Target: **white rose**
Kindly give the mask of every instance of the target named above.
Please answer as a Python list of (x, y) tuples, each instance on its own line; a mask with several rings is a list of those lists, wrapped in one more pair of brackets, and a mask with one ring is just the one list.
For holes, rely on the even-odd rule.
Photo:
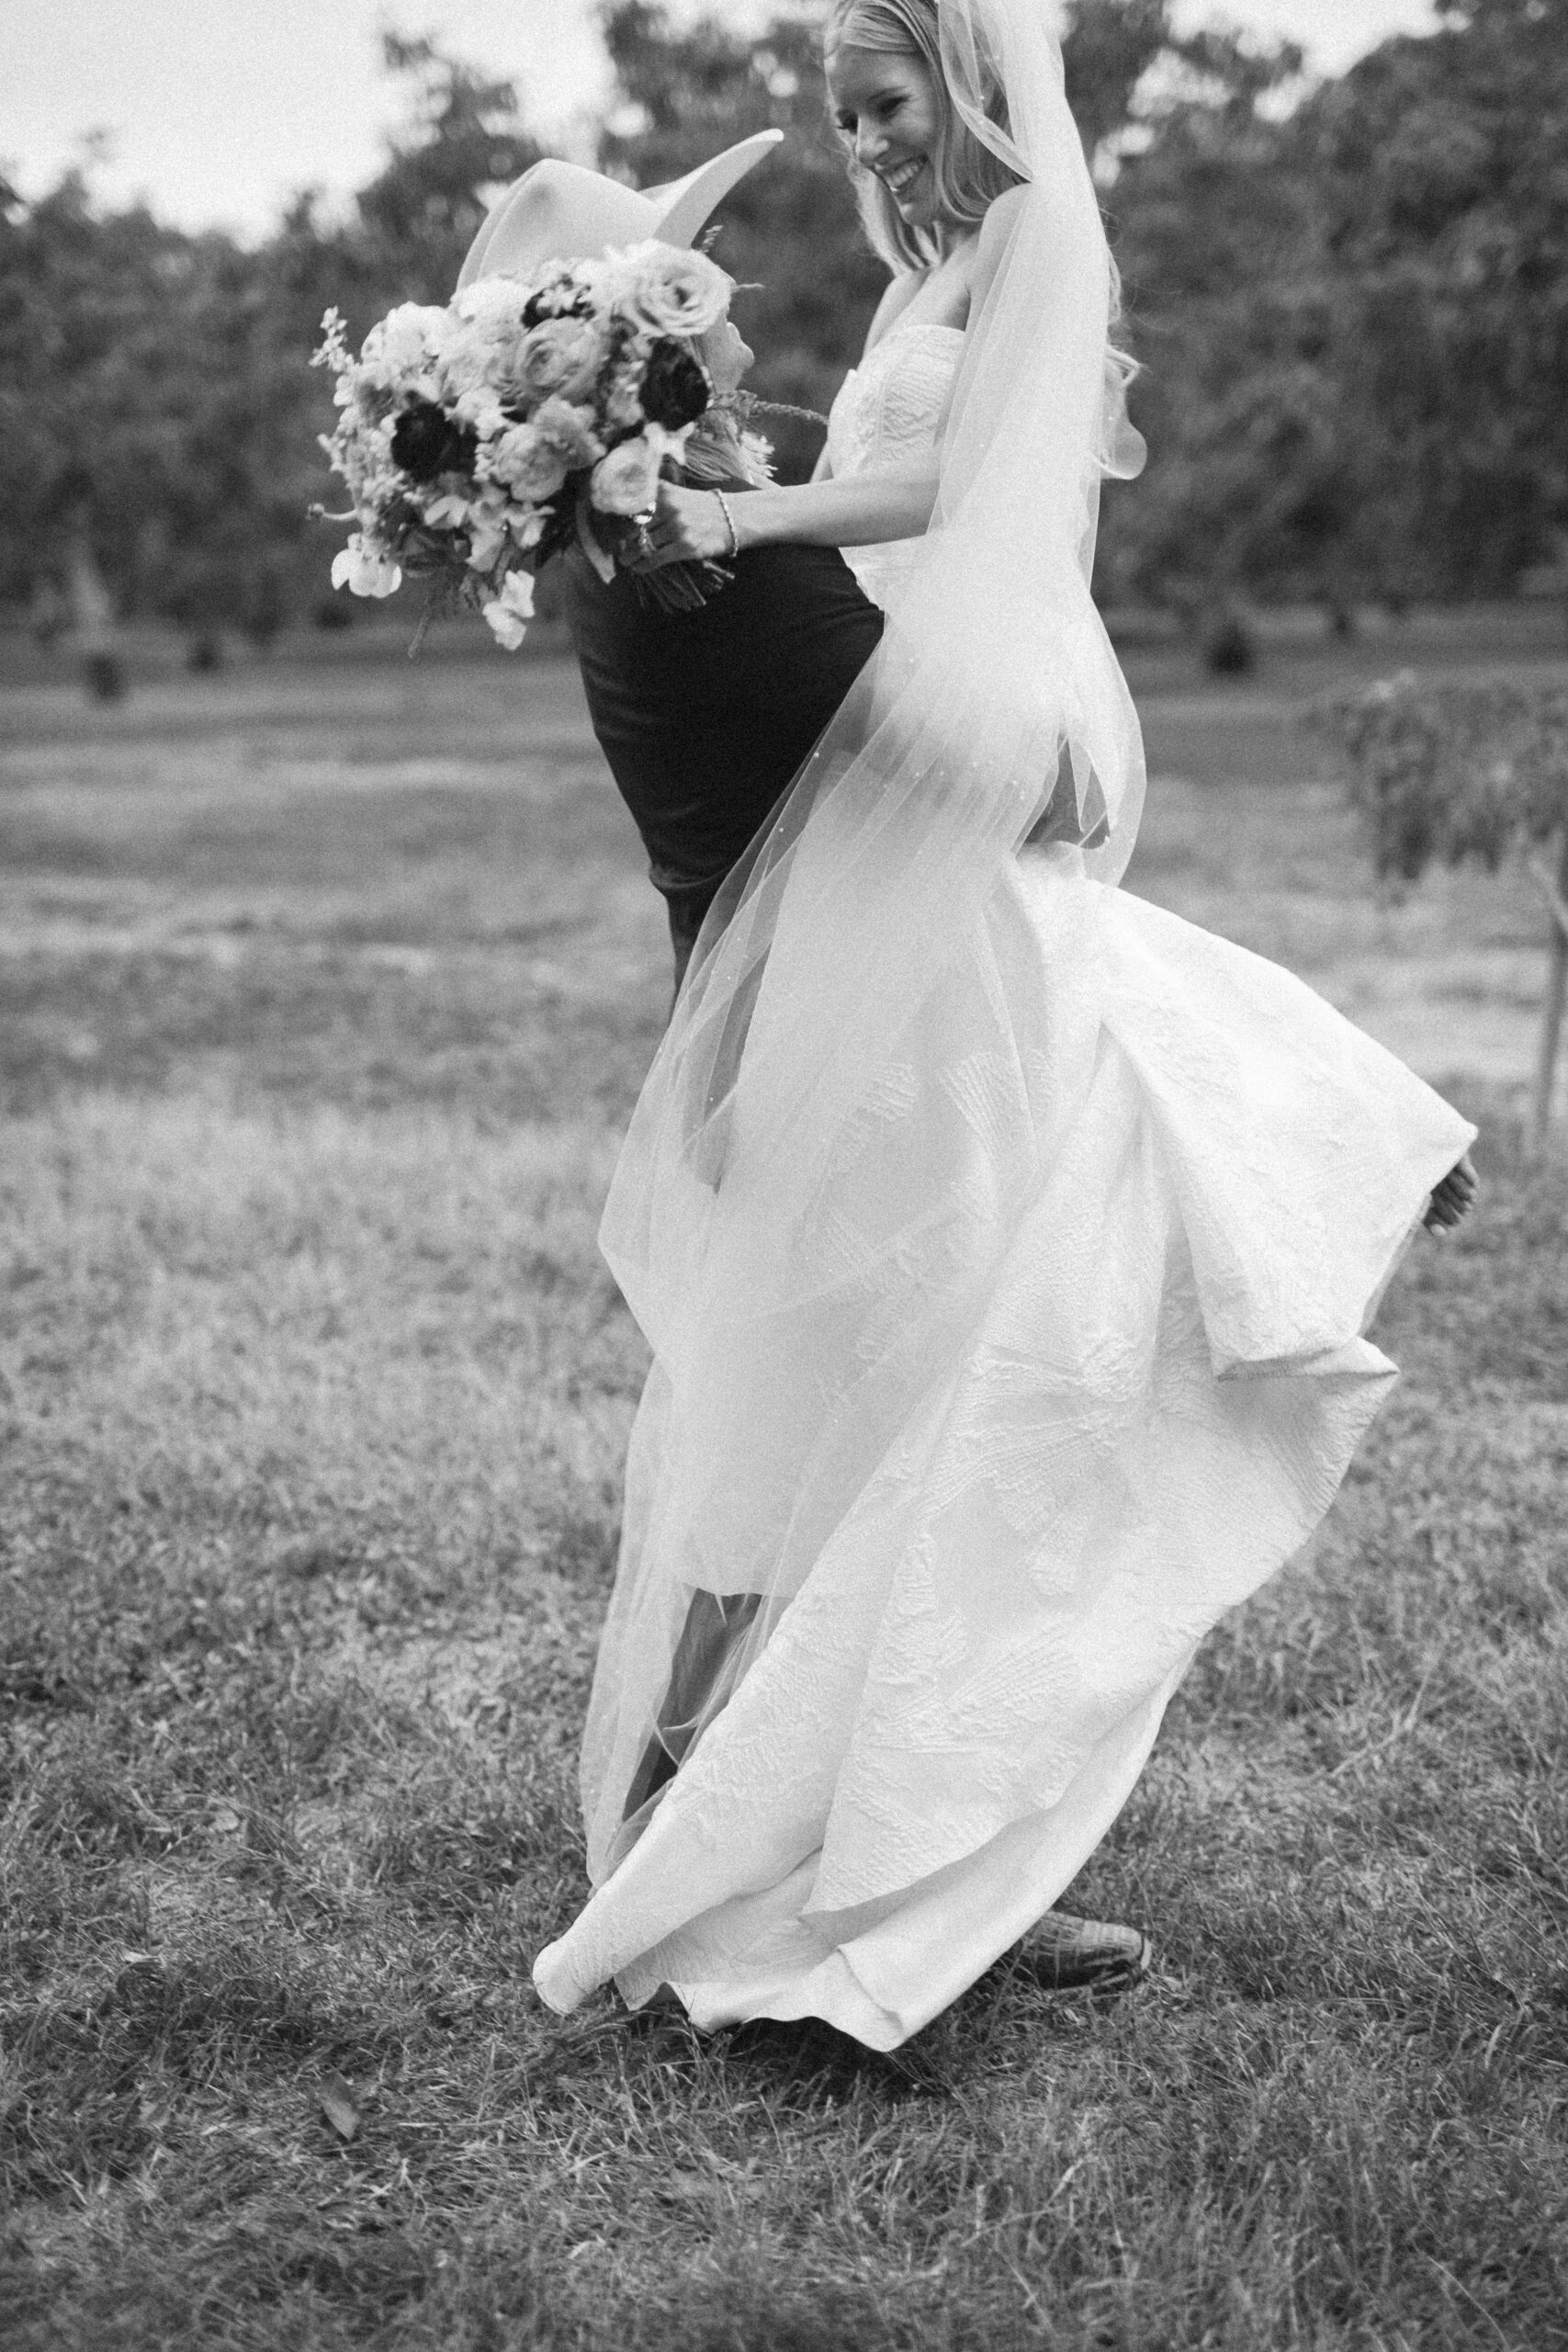
[(523, 499), (537, 503), (551, 498), (566, 481), (569, 466), (558, 447), (529, 423), (513, 426), (495, 442), (489, 452), (487, 469), (491, 476)]
[(615, 308), (636, 325), (657, 336), (692, 337), (702, 334), (716, 325), (728, 311), (732, 287), (731, 279), (703, 253), (683, 251), (651, 242), (620, 255), (626, 273), (617, 284)]
[(525, 632), (525, 623), (532, 616), (534, 602), (534, 580), (529, 572), (518, 571), (508, 574), (496, 596), (481, 605), (482, 615), (504, 650), (514, 650), (522, 644)]
[(590, 503), (601, 512), (629, 516), (645, 512), (655, 503), (660, 470), (660, 454), (648, 440), (639, 436), (625, 441), (608, 453), (593, 469), (590, 482)]

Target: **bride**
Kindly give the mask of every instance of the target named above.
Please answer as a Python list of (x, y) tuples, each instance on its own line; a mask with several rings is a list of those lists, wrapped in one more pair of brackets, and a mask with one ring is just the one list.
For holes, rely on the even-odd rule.
[(828, 76), (873, 232), (897, 272), (812, 484), (733, 495), (667, 486), (649, 531), (649, 562), (788, 544), (842, 548), (885, 616), (880, 640), (775, 814), (719, 890), (635, 1114), (604, 1218), (604, 1249), (654, 1353), (629, 1452), (621, 1562), (600, 1656), (581, 1764), (593, 1895), (534, 1969), (544, 1999), (565, 2011), (613, 1977), (633, 2006), (670, 1986), (698, 2026), (812, 2014), (883, 2050), (914, 2033), (1046, 1916), (1126, 1801), (1198, 1641), (1310, 1536), (1395, 1374), (1364, 1330), (1411, 1231), (1463, 1211), (1472, 1129), (1398, 1063), (1280, 969), (1119, 891), (1144, 791), (1138, 723), (1088, 589), (1100, 480), (1127, 459), (1109, 257), (1043, 0), (840, 0), (829, 29)]

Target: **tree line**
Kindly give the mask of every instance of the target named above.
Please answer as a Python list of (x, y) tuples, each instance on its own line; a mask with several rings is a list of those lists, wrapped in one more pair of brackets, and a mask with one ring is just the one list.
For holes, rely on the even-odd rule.
[[(1299, 51), (1213, 31), (1179, 35), (1168, 0), (1077, 0), (1066, 46), (1069, 94), (1099, 179), (1125, 293), (1124, 337), (1143, 367), (1131, 399), (1152, 455), (1142, 483), (1107, 497), (1098, 586), (1101, 596), (1213, 616), (1237, 597), (1313, 599), (1347, 622), (1357, 603), (1505, 594), (1561, 549), (1568, 512), (1568, 0), (1441, 0), (1434, 35), (1388, 40), (1338, 78), (1307, 85)], [(344, 219), (303, 195), (258, 247), (99, 206), (81, 172), (30, 201), (0, 180), (0, 605), (47, 600), (85, 555), (124, 615), (161, 615), (196, 632), (238, 627), (263, 641), (288, 618), (333, 610), (326, 573), (337, 538), (306, 517), (329, 487), (315, 437), (330, 419), (327, 388), (308, 363), (327, 305), (343, 310), (355, 336), (396, 300), (445, 299), (491, 195), (537, 156), (520, 91), (423, 41), (389, 38), (385, 62), (407, 94), (405, 127)], [(744, 39), (716, 20), (675, 24), (655, 0), (615, 0), (603, 19), (616, 84), (598, 140), (601, 166), (642, 185), (670, 179), (749, 130), (778, 125), (788, 139), (720, 212), (716, 256), (747, 288), (736, 312), (760, 354), (754, 389), (773, 401), (822, 412), (857, 351), (883, 276), (863, 242), (823, 87), (815, 11), (797, 6)], [(785, 474), (808, 469), (818, 438), (801, 420), (781, 419), (776, 436)]]

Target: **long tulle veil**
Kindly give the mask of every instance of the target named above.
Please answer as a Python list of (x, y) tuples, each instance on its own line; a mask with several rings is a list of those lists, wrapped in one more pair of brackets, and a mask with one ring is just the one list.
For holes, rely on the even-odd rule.
[(910, 1035), (953, 1038), (938, 1091), (963, 1092), (966, 1063), (1030, 1052), (994, 982), (987, 911), (1003, 869), (1061, 786), (1101, 839), (1085, 856), (1091, 876), (1115, 882), (1130, 856), (1143, 799), (1143, 759), (1134, 710), (1089, 589), (1101, 478), (1116, 466), (1106, 363), (1113, 277), (1097, 199), (1065, 91), (1057, 9), (1043, 0), (939, 0), (942, 54), (951, 91), (966, 122), (1026, 183), (1008, 205), (1005, 251), (967, 339), (942, 447), (937, 511), (881, 648), (714, 912), (637, 1108), (605, 1210), (601, 1242), (656, 1358), (630, 1465), (622, 1568), (583, 1758), (594, 1874), (624, 1846), (619, 1801), (649, 1727), (649, 1708), (693, 1592), (761, 1596), (730, 1670), (742, 1667), (810, 1571), (883, 1443), (896, 1444), (920, 1388), (919, 1364), (964, 1327), (1036, 1168), (1039, 1138), (1011, 1137), (977, 1192), (972, 1170), (956, 1203), (931, 1182), (943, 1148), (929, 1078), (910, 1073)]

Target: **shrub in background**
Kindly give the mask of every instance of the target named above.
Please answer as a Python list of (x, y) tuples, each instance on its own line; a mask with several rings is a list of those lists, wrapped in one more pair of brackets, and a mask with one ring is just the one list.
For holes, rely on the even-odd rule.
[(1406, 673), (1320, 705), (1314, 717), (1337, 748), (1348, 769), (1352, 800), (1367, 827), (1378, 875), (1416, 881), (1435, 858), (1452, 866), (1472, 860), (1495, 871), (1508, 854), (1521, 854), (1548, 906), (1550, 924), (1546, 983), (1531, 1124), (1538, 1150), (1545, 1144), (1568, 979), (1568, 689), (1498, 679), (1475, 684), (1433, 684)]

